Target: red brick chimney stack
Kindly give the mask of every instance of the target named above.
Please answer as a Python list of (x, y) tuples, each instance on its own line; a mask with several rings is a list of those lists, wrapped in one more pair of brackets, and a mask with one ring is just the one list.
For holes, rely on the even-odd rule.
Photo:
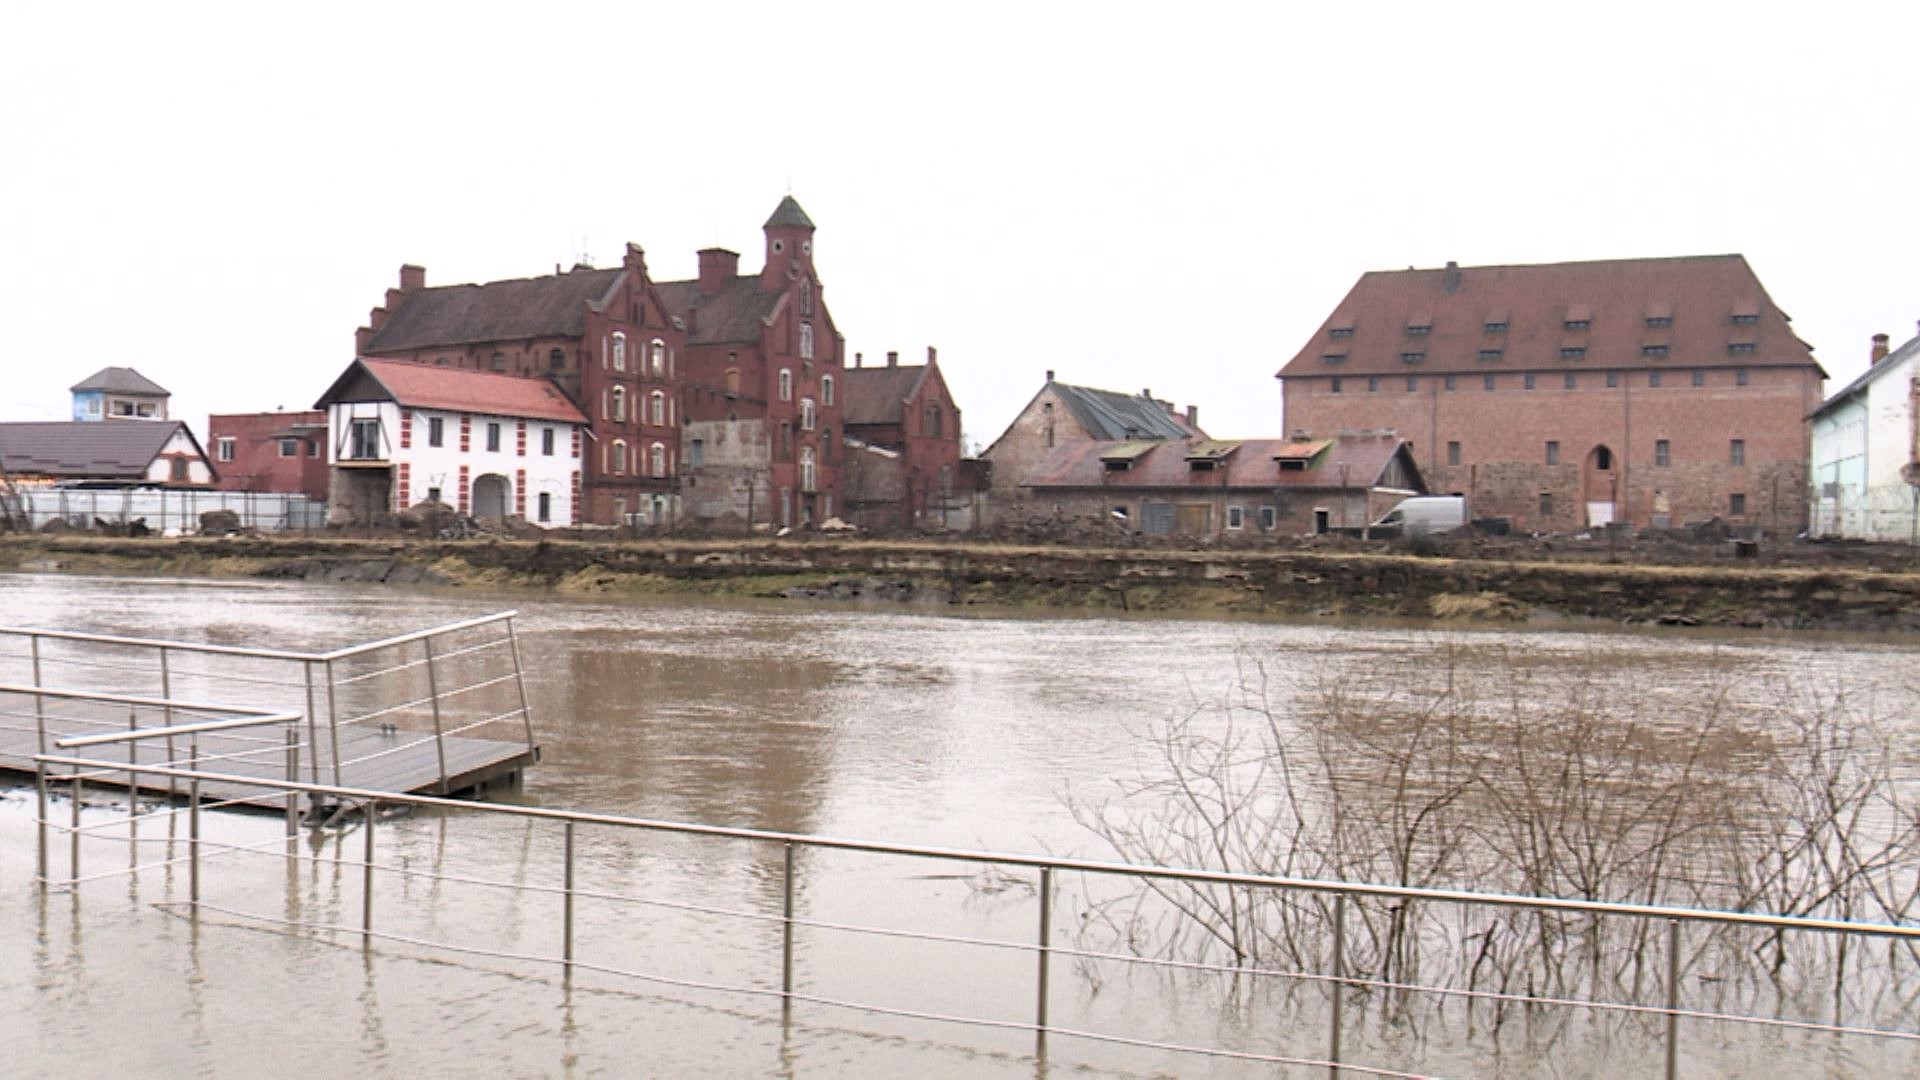
[(936, 348), (930, 345), (927, 348), (927, 362), (930, 367), (935, 363), (937, 356)]
[(399, 272), (400, 292), (405, 293), (425, 288), (425, 268), (420, 266), (411, 264), (403, 264)]
[(1879, 362), (1887, 356), (1890, 351), (1889, 345), (1890, 337), (1887, 333), (1879, 333), (1872, 336), (1872, 346), (1870, 354), (1870, 366)]
[(863, 353), (856, 352), (853, 366), (860, 369), (863, 365)]
[(697, 290), (702, 296), (716, 293), (738, 274), (739, 255), (729, 250), (718, 248), (708, 248), (698, 252), (699, 268)]
[(624, 267), (638, 272), (641, 277), (646, 277), (646, 267), (643, 246), (633, 242), (628, 242), (625, 247), (625, 254), (623, 260)]
[(1198, 416), (1198, 406), (1189, 404), (1186, 409), (1186, 422), (1189, 427), (1198, 430), (1197, 418)]
[(898, 351), (887, 351), (887, 367), (893, 368), (898, 366)]

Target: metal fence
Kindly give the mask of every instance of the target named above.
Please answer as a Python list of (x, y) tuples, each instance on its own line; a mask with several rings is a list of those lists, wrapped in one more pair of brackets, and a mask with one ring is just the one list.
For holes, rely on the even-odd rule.
[(224, 509), (236, 514), (242, 527), (267, 531), (312, 531), (326, 526), (327, 504), (299, 494), (153, 488), (123, 489), (52, 488), (20, 490), (16, 511), (25, 521), (26, 528), (37, 530), (57, 520), (77, 529), (92, 529), (98, 521), (114, 526), (129, 526), (138, 521), (154, 533), (192, 533), (200, 530), (202, 513)]
[[(487, 957), (557, 970), (569, 983), (578, 974), (775, 1000), (787, 1016), (797, 1005), (931, 1023), (1028, 1032), (1042, 1061), (1052, 1038), (1174, 1054), (1193, 1062), (1224, 1059), (1389, 1077), (1415, 1076), (1400, 1066), (1357, 1060), (1353, 1011), (1373, 1000), (1406, 995), (1611, 1016), (1647, 1025), (1669, 1077), (1680, 1075), (1688, 1032), (1723, 1025), (1920, 1047), (1908, 1003), (1902, 1025), (1887, 1025), (1788, 1013), (1728, 1010), (1690, 999), (1683, 975), (1706, 937), (1728, 934), (1829, 936), (1852, 945), (1863, 958), (1876, 943), (1892, 955), (1920, 944), (1920, 928), (1814, 919), (1241, 874), (875, 842), (532, 807), (480, 804), (294, 779), (297, 762), (274, 778), (200, 764), (142, 764), (121, 747), (181, 736), (186, 727), (135, 728), (64, 739), (34, 759), (40, 780), (40, 883), (47, 889), (73, 889), (102, 878), (188, 863), (192, 918), (205, 911), (287, 931), (356, 941), (361, 948), (425, 948), (448, 956)], [(1402, 911), (1416, 904), (1507, 912), (1517, 918), (1552, 917), (1626, 921), (1645, 931), (1662, 963), (1637, 997), (1583, 998), (1541, 993), (1524, 986), (1498, 992), (1396, 982), (1356, 968), (1348, 938), (1364, 905)], [(1325, 913), (1326, 961), (1316, 970), (1288, 970), (1193, 963), (1077, 946), (1055, 917), (1066, 876), (1224, 889), (1310, 899)], [(1282, 983), (1325, 997), (1324, 1030), (1289, 1030), (1279, 1051), (1153, 1039), (1139, 1032), (1061, 1024), (1054, 1017), (1062, 996), (1055, 978), (1092, 962)], [(957, 863), (1024, 878), (1033, 884), (1032, 934), (1023, 938), (982, 938), (902, 925), (883, 926), (812, 917), (796, 903), (797, 861), (846, 852), (934, 867)], [(795, 955), (828, 934), (860, 936), (873, 947), (917, 942), (1021, 954), (1031, 966), (1023, 985), (998, 987), (994, 1001), (1028, 1001), (1026, 1011), (989, 1015), (945, 1011), (912, 1002), (855, 1000), (798, 978)], [(608, 875), (607, 866), (579, 854), (588, 833), (635, 845), (648, 835), (770, 849), (780, 877), (776, 904), (764, 909), (705, 905), (679, 895), (646, 895), (589, 879), (583, 871)], [(778, 956), (766, 956), (761, 978), (728, 982), (696, 974), (641, 969), (613, 958), (614, 941), (583, 942), (577, 932), (576, 905), (585, 901), (615, 905), (635, 918), (671, 910), (778, 928)], [(546, 880), (488, 878), (433, 860), (429, 866), (382, 851), (383, 810), (443, 811), (456, 827), (515, 819), (538, 831), (555, 857)], [(95, 783), (117, 771), (145, 787), (190, 785), (190, 839), (186, 856), (83, 874), (81, 836), (104, 841), (119, 827), (132, 843), (142, 821), (180, 808), (132, 806), (82, 826), (77, 792), (65, 823), (51, 807), (49, 790)], [(294, 795), (356, 809), (357, 853), (349, 853), (344, 832), (333, 856), (298, 844), (210, 845), (199, 833), (200, 790), (214, 785), (252, 785), (280, 800)], [(238, 855), (328, 865), (358, 878), (358, 912), (330, 921), (208, 903), (201, 895), (202, 864)], [(560, 918), (536, 928), (544, 942), (525, 949), (387, 929), (413, 905), (381, 906), (379, 894), (429, 881), (436, 904), (445, 904), (453, 887), (559, 900)], [(288, 716), (250, 715), (209, 722), (226, 731), (289, 725)], [(55, 877), (45, 857), (53, 837), (69, 837), (67, 874)], [(183, 703), (144, 701), (132, 707), (186, 710)], [(263, 753), (276, 743), (270, 734), (258, 743)], [(742, 937), (720, 929), (715, 939)]]

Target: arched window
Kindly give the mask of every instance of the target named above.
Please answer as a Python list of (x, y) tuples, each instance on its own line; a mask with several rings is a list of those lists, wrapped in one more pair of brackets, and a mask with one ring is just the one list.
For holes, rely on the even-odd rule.
[(828, 375), (821, 378), (821, 395), (822, 405), (830, 407), (834, 405), (835, 383), (833, 376)]
[(665, 445), (659, 442), (654, 442), (651, 446), (651, 475), (656, 478), (664, 478), (667, 474), (667, 462)]
[(740, 391), (740, 372), (738, 368), (728, 368), (725, 373), (725, 393), (731, 397), (737, 397)]
[(667, 422), (665, 412), (665, 394), (659, 390), (651, 393), (651, 423), (657, 426), (663, 425)]
[(923, 434), (930, 436), (941, 436), (941, 412), (938, 406), (929, 404), (925, 412), (925, 421), (923, 425)]
[(804, 316), (810, 316), (813, 312), (813, 296), (810, 281), (803, 279), (800, 284), (799, 299), (799, 311)]
[(778, 396), (781, 401), (792, 401), (793, 381), (791, 370), (783, 367), (778, 374)]
[(624, 372), (626, 368), (626, 336), (620, 332), (616, 332), (612, 335), (613, 361), (613, 367), (615, 371)]
[(650, 343), (651, 363), (651, 370), (656, 377), (665, 374), (667, 352), (665, 342), (657, 338)]
[(616, 422), (625, 422), (627, 417), (626, 406), (626, 391), (624, 387), (615, 386), (611, 391), (612, 411), (612, 419)]
[(820, 457), (823, 462), (831, 461), (833, 452), (833, 431), (829, 425), (822, 428)]
[(612, 442), (611, 451), (612, 464), (611, 471), (615, 474), (624, 474), (626, 470), (626, 458), (627, 444), (622, 440), (616, 440)]
[(815, 403), (811, 397), (801, 398), (800, 407), (800, 429), (805, 430), (812, 430), (815, 426)]
[(549, 367), (551, 371), (559, 371), (564, 370), (566, 361), (564, 351), (560, 349), (556, 348), (551, 350), (548, 357)]
[(801, 489), (805, 491), (811, 491), (815, 489), (816, 483), (816, 474), (814, 450), (810, 447), (801, 449), (800, 458), (800, 467)]
[(812, 359), (814, 354), (813, 339), (813, 331), (810, 323), (804, 322), (799, 325), (799, 354), (802, 359)]

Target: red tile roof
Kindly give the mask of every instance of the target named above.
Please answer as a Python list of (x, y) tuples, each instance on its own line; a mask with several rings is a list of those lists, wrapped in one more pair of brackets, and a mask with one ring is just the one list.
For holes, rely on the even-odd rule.
[[(1190, 445), (1200, 445), (1210, 440), (1176, 440), (1131, 444), (1120, 441), (1073, 442), (1060, 445), (1019, 483), (1024, 487), (1055, 488), (1252, 489), (1269, 492), (1277, 488), (1327, 488), (1374, 486), (1383, 480), (1396, 456), (1406, 455), (1404, 440), (1394, 436), (1347, 436), (1305, 444), (1285, 439), (1237, 439), (1238, 446), (1214, 469), (1194, 469), (1189, 461)], [(1145, 446), (1126, 469), (1109, 469), (1103, 458), (1120, 446)], [(1325, 447), (1304, 469), (1282, 470), (1276, 457), (1296, 457), (1316, 444)], [(1419, 476), (1409, 455), (1403, 464), (1411, 475)]]
[(553, 384), (545, 380), (385, 360), (359, 359), (316, 405), (323, 408), (337, 400), (356, 372), (363, 369), (399, 404), (407, 407), (586, 424), (588, 420)]
[[(1365, 273), (1310, 340), (1279, 372), (1281, 377), (1535, 370), (1572, 367), (1607, 369), (1790, 366), (1817, 366), (1807, 345), (1794, 336), (1787, 316), (1773, 304), (1743, 255), (1729, 255), (1375, 272)], [(1753, 350), (1730, 354), (1729, 344), (1753, 343)], [(1408, 325), (1430, 325), (1425, 334), (1408, 335)], [(1488, 323), (1506, 323), (1506, 332), (1487, 333)], [(1479, 360), (1485, 350), (1499, 350), (1499, 359)], [(1648, 318), (1672, 320), (1669, 326), (1648, 326)], [(1645, 353), (1646, 345), (1667, 346), (1665, 353)], [(1735, 315), (1754, 317), (1753, 323), (1733, 323)], [(1562, 349), (1583, 349), (1585, 353), (1562, 355)], [(1409, 362), (1403, 354), (1420, 354), (1421, 360)], [(1335, 328), (1352, 332), (1334, 338)]]

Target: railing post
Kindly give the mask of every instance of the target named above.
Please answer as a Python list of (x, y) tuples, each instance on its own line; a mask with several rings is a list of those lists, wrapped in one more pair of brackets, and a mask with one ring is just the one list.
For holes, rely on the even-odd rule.
[[(329, 741), (332, 759), (331, 767), (332, 781), (335, 787), (342, 787), (338, 725), (337, 698), (333, 662), (330, 658), (324, 662), (324, 671), (327, 687), (327, 699), (329, 718)], [(315, 751), (317, 757), (317, 743)]]
[(47, 766), (42, 762), (36, 762), (37, 835), (36, 858), (37, 876), (43, 891), (48, 887), (49, 860), (48, 843), (48, 809)]
[(1037, 972), (1036, 1049), (1044, 1056), (1049, 1018), (1048, 1009), (1050, 993), (1050, 948), (1052, 924), (1053, 867), (1044, 865), (1040, 870)]
[(1681, 928), (1679, 919), (1669, 919), (1667, 991), (1666, 1058), (1665, 1076), (1670, 1080), (1678, 1077), (1678, 1014), (1680, 991), (1680, 948)]
[(69, 888), (77, 891), (78, 881), (81, 874), (81, 808), (83, 797), (84, 775), (77, 769), (71, 774), (70, 791), (71, 802), (70, 829), (70, 875)]
[(784, 841), (783, 851), (782, 982), (783, 1014), (790, 1014), (793, 988), (793, 972), (795, 849), (792, 841)]
[[(172, 701), (169, 650), (163, 646), (158, 649), (161, 680), (161, 698)], [(169, 733), (165, 738), (166, 757), (169, 767), (176, 766), (178, 759), (173, 735)], [(170, 705), (163, 710), (163, 725), (170, 729), (173, 725), (174, 713)], [(170, 800), (178, 794), (177, 778), (168, 777), (168, 791)]]
[(535, 746), (528, 700), (520, 651), (517, 642), (517, 635), (513, 621), (510, 617), (507, 621), (510, 649), (518, 691), (527, 746), (530, 753)]
[(447, 794), (449, 780), (446, 762), (441, 708), (435, 662), (433, 639), (430, 635), (423, 639), (435, 745), (439, 774), (439, 794)]
[(315, 783), (321, 782), (318, 770), (319, 758), (318, 749), (320, 745), (317, 735), (316, 703), (314, 689), (313, 663), (309, 660), (301, 662), (304, 680), (308, 735), (308, 744), (310, 748), (308, 769), (310, 780)]
[(364, 849), (362, 924), (362, 939), (363, 949), (370, 949), (373, 914), (375, 838), (374, 831), (378, 800), (370, 800), (363, 809)]
[[(44, 754), (46, 750), (46, 733), (43, 696), (36, 692), (34, 699), (37, 739), (37, 752)], [(36, 689), (43, 687), (40, 639), (38, 634), (30, 636), (30, 648), (33, 682)]]
[[(296, 725), (289, 725), (285, 731), (285, 754), (286, 778), (290, 784), (298, 782), (299, 760), (299, 733)], [(285, 795), (286, 837), (293, 838), (298, 835), (299, 819), (299, 793), (290, 786)]]
[(190, 736), (190, 768), (192, 775), (189, 785), (189, 883), (190, 905), (197, 920), (200, 895), (201, 866), (200, 861), (201, 809), (201, 781), (199, 777), (199, 759), (198, 734)]
[(1345, 983), (1345, 930), (1347, 893), (1335, 893), (1333, 938), (1331, 1023), (1329, 1050), (1330, 1076), (1337, 1078), (1339, 1074)]
[[(138, 797), (140, 776), (137, 770), (139, 739), (129, 739), (127, 743), (128, 769), (128, 803), (130, 823), (138, 814)], [(138, 725), (136, 710), (129, 706), (128, 713), (128, 733), (138, 732)]]
[(563, 963), (563, 970), (566, 979), (570, 980), (573, 972), (575, 932), (575, 822), (567, 821), (564, 826)]

